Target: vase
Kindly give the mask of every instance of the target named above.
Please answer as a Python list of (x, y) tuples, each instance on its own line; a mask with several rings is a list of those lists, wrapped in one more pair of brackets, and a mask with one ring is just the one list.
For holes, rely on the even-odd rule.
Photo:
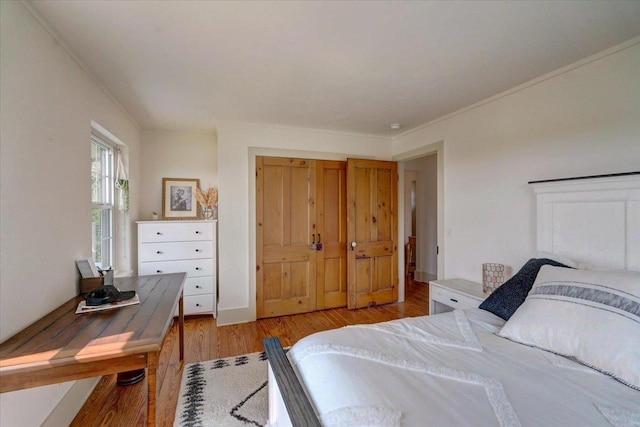
[(203, 207), (202, 214), (204, 219), (205, 219), (209, 220), (214, 218), (214, 208), (212, 207)]
[(493, 263), (486, 263), (482, 265), (483, 269), (483, 290), (485, 294), (490, 294), (494, 291), (504, 283), (505, 275), (505, 267), (503, 264)]

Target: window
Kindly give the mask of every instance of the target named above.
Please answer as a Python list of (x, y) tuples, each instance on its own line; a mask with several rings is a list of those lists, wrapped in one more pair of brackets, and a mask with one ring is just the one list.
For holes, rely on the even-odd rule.
[(113, 258), (114, 202), (114, 147), (102, 137), (92, 133), (91, 138), (91, 182), (92, 204), (92, 255), (97, 265), (103, 269), (112, 267)]

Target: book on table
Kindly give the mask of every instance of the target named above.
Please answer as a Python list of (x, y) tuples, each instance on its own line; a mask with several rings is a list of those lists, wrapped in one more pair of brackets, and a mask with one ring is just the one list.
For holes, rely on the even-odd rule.
[(77, 314), (82, 313), (86, 313), (107, 310), (138, 304), (140, 304), (140, 300), (137, 292), (134, 297), (127, 300), (114, 302), (109, 303), (95, 306), (91, 306), (87, 305), (85, 299), (79, 303), (75, 313)]

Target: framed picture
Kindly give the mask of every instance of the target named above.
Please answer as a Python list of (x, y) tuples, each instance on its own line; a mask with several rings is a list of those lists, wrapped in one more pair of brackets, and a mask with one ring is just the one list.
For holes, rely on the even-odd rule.
[(166, 220), (179, 219), (199, 219), (199, 208), (196, 199), (196, 190), (199, 186), (199, 179), (177, 178), (163, 178), (162, 185), (162, 219)]

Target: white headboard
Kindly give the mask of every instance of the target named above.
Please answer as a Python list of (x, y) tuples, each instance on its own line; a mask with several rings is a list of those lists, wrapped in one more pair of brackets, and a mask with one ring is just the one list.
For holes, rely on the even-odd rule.
[(537, 250), (550, 252), (565, 256), (581, 264), (594, 268), (603, 269), (640, 271), (640, 174), (635, 173), (591, 178), (532, 182), (537, 200)]

